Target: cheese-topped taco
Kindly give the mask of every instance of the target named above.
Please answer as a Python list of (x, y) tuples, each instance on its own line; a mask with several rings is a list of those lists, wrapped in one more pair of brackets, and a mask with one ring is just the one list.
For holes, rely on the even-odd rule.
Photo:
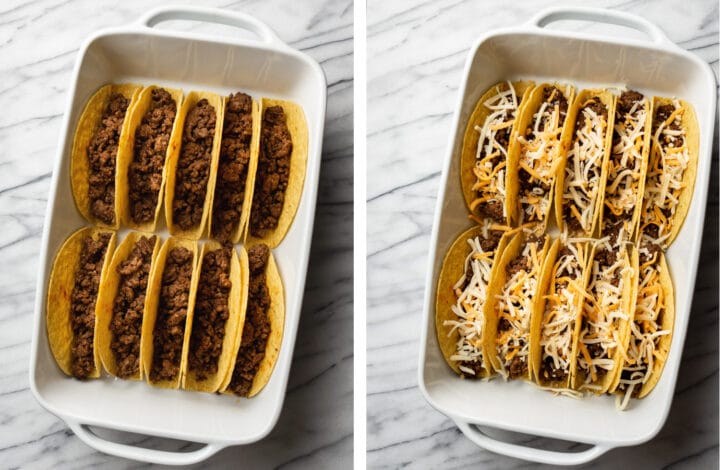
[(605, 190), (602, 195), (599, 227), (601, 236), (606, 236), (613, 230), (617, 231), (621, 225), (628, 240), (634, 239), (634, 234), (640, 217), (650, 144), (652, 116), (650, 102), (639, 92), (630, 90), (622, 92), (617, 100), (615, 112), (612, 146), (607, 165), (604, 169)]
[(655, 97), (653, 101), (653, 142), (644, 191), (643, 207), (640, 222), (640, 230), (645, 244), (654, 243), (665, 249), (673, 242), (679, 232), (689, 208), (695, 182), (699, 147), (699, 130), (694, 110), (687, 102), (681, 100)]
[(510, 199), (507, 189), (508, 173), (508, 153), (514, 139), (517, 119), (533, 86), (533, 82), (527, 81), (507, 82), (497, 83), (482, 95), (468, 121), (464, 135), (460, 166), (461, 184), (464, 198), (471, 213), (480, 220), (487, 218), (497, 223), (511, 223), (508, 203)]
[(558, 227), (571, 236), (582, 236), (589, 237), (594, 234), (598, 218), (600, 204), (605, 188), (603, 177), (603, 170), (610, 152), (614, 119), (615, 97), (607, 90), (583, 90), (578, 95), (568, 115), (568, 124), (565, 128), (562, 140), (565, 153), (562, 165), (563, 170), (558, 172), (558, 186), (555, 197), (555, 208)]
[(516, 143), (509, 149), (508, 192), (513, 216), (520, 224), (532, 222), (536, 222), (546, 226), (553, 201), (552, 195), (561, 161), (561, 137), (566, 124), (569, 107), (574, 97), (575, 89), (572, 85), (550, 84), (543, 84), (534, 88), (518, 120)]
[(459, 236), (447, 251), (438, 280), (436, 296), (435, 326), (438, 342), (442, 353), (447, 363), (454, 372), (465, 378), (484, 378), (492, 375), (492, 368), (487, 357), (486, 344), (488, 335), (487, 312), (490, 286), (495, 263), (507, 243), (507, 237), (502, 236), (509, 228), (486, 221), (483, 225), (470, 228)]

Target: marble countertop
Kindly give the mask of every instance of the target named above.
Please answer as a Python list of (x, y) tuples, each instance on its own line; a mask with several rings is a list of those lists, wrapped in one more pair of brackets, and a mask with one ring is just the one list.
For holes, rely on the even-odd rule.
[[(533, 468), (537, 465), (483, 451), (464, 437), (450, 419), (433, 409), (423, 398), (418, 387), (417, 370), (427, 256), (442, 163), (445, 153), (467, 52), (477, 37), (491, 29), (523, 23), (539, 10), (556, 3), (548, 0), (509, 2), (477, 2), (446, 0), (431, 2), (369, 0), (368, 11), (368, 165), (367, 386), (368, 390), (367, 459), (369, 468)], [(703, 242), (691, 318), (675, 395), (667, 423), (656, 438), (643, 445), (613, 450), (591, 463), (588, 468), (718, 468), (718, 145), (716, 136)], [(637, 14), (661, 26), (670, 39), (707, 61), (718, 75), (718, 6), (714, 0), (691, 2), (668, 0), (656, 2), (604, 0), (591, 3)]]
[[(117, 1), (13, 0), (0, 5), (0, 107), (6, 111), (0, 115), (0, 227), (0, 255), (5, 269), (0, 270), (0, 463), (0, 467), (69, 468), (136, 468), (144, 465), (99, 453), (76, 438), (66, 425), (39, 405), (28, 387), (28, 373), (38, 253), (53, 164), (71, 75), (81, 41), (99, 29), (131, 23), (150, 8), (168, 2), (131, 0)], [(324, 468), (351, 464), (353, 414), (352, 270), (353, 40), (353, 13), (351, 0), (315, 0), (302, 3), (286, 0), (268, 2), (212, 0), (203, 4), (248, 12), (271, 26), (285, 42), (315, 58), (325, 71), (328, 85), (327, 120), (316, 218), (303, 309), (284, 408), (276, 428), (266, 439), (256, 444), (225, 449), (204, 464), (213, 467), (276, 468)], [(118, 439), (153, 448), (175, 449), (183, 445), (135, 436), (115, 436)], [(173, 28), (229, 35), (238, 33), (230, 28), (178, 22)]]

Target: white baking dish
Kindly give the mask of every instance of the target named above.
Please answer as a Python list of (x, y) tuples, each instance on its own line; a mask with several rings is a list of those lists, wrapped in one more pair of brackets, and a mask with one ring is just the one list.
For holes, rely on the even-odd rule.
[[(524, 26), (487, 33), (477, 40), (468, 55), (443, 170), (432, 235), (426, 284), (419, 373), (420, 388), (431, 405), (454, 420), (465, 435), (478, 445), (494, 452), (532, 461), (555, 464), (578, 464), (594, 459), (613, 447), (635, 445), (651, 439), (663, 426), (671, 404), (690, 312), (701, 240), (710, 171), (716, 95), (714, 74), (706, 63), (672, 43), (656, 26), (641, 18), (620, 12), (586, 8), (562, 7), (543, 11)], [(532, 79), (536, 82), (554, 80), (574, 82), (578, 87), (627, 85), (649, 95), (678, 96), (695, 106), (700, 128), (699, 164), (692, 202), (683, 228), (667, 255), (675, 287), (677, 313), (671, 349), (663, 374), (654, 391), (643, 400), (635, 400), (628, 411), (616, 412), (613, 397), (591, 397), (580, 400), (551, 394), (524, 383), (495, 380), (486, 383), (461, 379), (447, 367), (437, 344), (434, 323), (434, 303), (437, 279), (445, 252), (457, 236), (470, 225), (459, 183), (459, 158), (465, 124), (483, 90), (504, 79)], [(495, 439), (478, 426), (591, 444), (585, 451), (567, 453), (534, 448)], [(588, 34), (544, 29), (547, 24), (558, 20), (581, 20), (608, 23), (633, 28), (648, 35), (645, 40), (593, 36)]]
[[(240, 13), (182, 6), (161, 8), (148, 13), (135, 24), (100, 32), (87, 40), (81, 48), (75, 67), (69, 103), (65, 114), (49, 198), (39, 266), (30, 370), (31, 389), (41, 405), (65, 421), (82, 440), (101, 451), (134, 459), (165, 464), (189, 464), (205, 459), (226, 446), (254, 442), (266, 436), (276, 423), (283, 404), (301, 309), (314, 217), (326, 104), (326, 80), (316, 61), (284, 44), (269, 27), (250, 16)], [(85, 103), (100, 86), (112, 82), (129, 82), (217, 92), (224, 95), (240, 90), (256, 98), (268, 97), (292, 100), (303, 107), (308, 123), (309, 148), (304, 189), (295, 220), (285, 239), (274, 251), (285, 289), (286, 308), (285, 331), (279, 356), (273, 375), (264, 390), (253, 399), (154, 388), (142, 382), (116, 380), (106, 376), (99, 380), (82, 382), (66, 377), (57, 366), (48, 347), (45, 320), (46, 289), (54, 255), (64, 239), (86, 223), (75, 208), (70, 188), (69, 159), (75, 126)], [(197, 442), (207, 444), (194, 452), (178, 453), (147, 449), (108, 441), (95, 434), (88, 425)], [(254, 34), (253, 39), (227, 39), (153, 29), (158, 22), (175, 19), (202, 21), (233, 26)], [(168, 235), (164, 225), (158, 231), (164, 238)]]

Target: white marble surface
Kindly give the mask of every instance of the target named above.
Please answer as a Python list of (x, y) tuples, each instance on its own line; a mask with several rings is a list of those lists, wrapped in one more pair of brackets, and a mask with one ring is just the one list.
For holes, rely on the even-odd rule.
[[(52, 168), (72, 69), (80, 43), (97, 29), (134, 22), (148, 8), (168, 2), (131, 0), (113, 1), (10, 0), (0, 4), (0, 110), (0, 215), (0, 255), (3, 267), (0, 271), (0, 467), (5, 468), (130, 468), (144, 465), (98, 453), (76, 438), (63, 422), (39, 406), (28, 387), (28, 370), (38, 252)], [(328, 102), (322, 168), (313, 243), (303, 309), (285, 406), (275, 430), (259, 444), (225, 449), (204, 464), (211, 467), (276, 468), (335, 468), (349, 465), (352, 458), (352, 143), (353, 82), (352, 77), (353, 29), (352, 0), (316, 0), (304, 2), (285, 1), (208, 1), (203, 4), (251, 13), (275, 29), (282, 40), (314, 57), (322, 65), (328, 81)], [(156, 448), (176, 449), (183, 445), (135, 436), (113, 436), (118, 439)], [(178, 22), (172, 27), (227, 35), (239, 33), (231, 28)]]
[[(452, 421), (429, 406), (417, 388), (417, 369), (427, 255), (441, 167), (449, 137), (452, 117), (468, 49), (478, 36), (491, 29), (524, 22), (539, 9), (552, 5), (552, 1), (481, 2), (446, 0), (429, 2), (369, 0), (368, 5), (368, 232), (368, 343), (367, 460), (369, 468), (536, 468), (536, 465), (483, 451), (464, 438)], [(667, 423), (658, 436), (644, 445), (610, 451), (592, 464), (590, 468), (718, 468), (718, 159), (716, 137), (703, 247), (691, 319), (676, 393)], [(693, 1), (669, 0), (654, 2), (605, 0), (591, 3), (638, 14), (659, 25), (671, 39), (711, 64), (718, 74), (718, 8), (716, 0)]]

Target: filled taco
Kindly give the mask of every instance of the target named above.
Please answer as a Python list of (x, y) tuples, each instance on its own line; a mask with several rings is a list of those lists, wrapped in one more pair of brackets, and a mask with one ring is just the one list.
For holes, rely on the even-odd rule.
[(616, 103), (612, 144), (607, 164), (604, 170), (605, 190), (602, 195), (599, 226), (600, 236), (606, 236), (612, 231), (622, 229), (628, 240), (634, 239), (634, 234), (640, 217), (651, 138), (652, 115), (650, 101), (637, 91), (628, 90), (621, 93)]
[(278, 357), (284, 330), (284, 292), (282, 282), (272, 254), (267, 245), (258, 243), (247, 250), (241, 248), (240, 257), (243, 268), (243, 281), (248, 287), (245, 298), (241, 303), (241, 308), (246, 307), (243, 324), (238, 328), (230, 367), (226, 378), (221, 387), (224, 393), (245, 397), (252, 397), (259, 393), (269, 380)]
[(127, 117), (134, 106), (142, 86), (127, 84), (109, 84), (99, 89), (89, 100), (78, 121), (73, 143), (70, 168), (72, 192), (78, 210), (84, 218), (94, 224), (111, 228), (118, 228), (119, 222), (116, 194), (116, 184), (118, 151), (126, 138), (129, 121)]
[(699, 146), (699, 129), (694, 110), (687, 102), (681, 100), (655, 97), (653, 101), (653, 137), (651, 153), (645, 184), (642, 214), (640, 218), (640, 232), (644, 244), (655, 243), (666, 249), (673, 241), (679, 232), (689, 208), (696, 177)]
[(130, 232), (118, 246), (113, 255), (103, 279), (98, 297), (96, 326), (97, 346), (104, 369), (112, 375), (120, 378), (138, 380), (142, 379), (142, 333), (146, 307), (149, 301), (148, 293), (151, 269), (160, 245), (159, 237), (138, 232)]
[(178, 117), (183, 95), (182, 90), (150, 86), (143, 89), (128, 117), (127, 137), (121, 146), (118, 154), (117, 171), (118, 177), (117, 196), (118, 212), (122, 224), (136, 230), (151, 232), (155, 229), (160, 212), (167, 175), (166, 170), (166, 160), (172, 149), (171, 145), (177, 145), (176, 135), (182, 132)]
[(142, 325), (141, 345), (143, 374), (149, 384), (163, 388), (179, 388), (189, 340), (188, 318), (192, 315), (199, 273), (197, 267), (199, 254), (196, 241), (170, 237), (162, 246), (156, 258), (152, 268), (144, 318)]
[(558, 176), (557, 189), (555, 195), (555, 207), (557, 223), (561, 231), (572, 236), (592, 237), (597, 224), (600, 204), (605, 188), (605, 182), (602, 177), (604, 167), (609, 156), (612, 140), (615, 103), (615, 96), (606, 90), (583, 90), (578, 95), (568, 115), (568, 124), (565, 128), (562, 140), (565, 153)]
[(517, 219), (519, 224), (530, 223), (539, 223), (546, 227), (553, 201), (552, 196), (561, 162), (561, 137), (567, 122), (566, 118), (575, 93), (574, 87), (570, 85), (552, 84), (542, 84), (533, 89), (519, 118), (517, 128), (517, 143), (510, 147), (508, 178), (508, 199), (511, 203), (512, 217)]
[(253, 182), (253, 189), (251, 209), (249, 217), (249, 236), (253, 241), (265, 243), (271, 248), (276, 247), (284, 238), (294, 218), (301, 200), (305, 176), (308, 150), (308, 130), (304, 112), (300, 106), (292, 102), (263, 98), (261, 104), (261, 113), (262, 117), (257, 168)]
[(181, 130), (173, 135), (174, 139), (170, 144), (170, 151), (167, 162), (167, 177), (165, 193), (165, 210), (167, 225), (171, 234), (185, 238), (198, 239), (202, 237), (212, 204), (221, 140), (220, 129), (222, 125), (223, 111), (223, 99), (216, 94), (204, 92), (191, 92), (185, 98), (178, 119), (178, 125)]
[(211, 237), (221, 241), (228, 240), (238, 244), (245, 231), (249, 217), (253, 191), (253, 181), (257, 167), (260, 121), (260, 111), (258, 103), (246, 94), (238, 92), (225, 98), (221, 146), (211, 214), (209, 221), (209, 232)]
[(669, 352), (674, 324), (675, 311), (673, 287), (665, 257), (658, 245), (639, 245), (639, 275), (637, 279), (637, 294), (633, 320), (630, 324), (629, 341), (623, 367), (610, 391), (620, 395), (618, 402), (620, 410), (626, 408), (630, 398), (642, 398), (650, 393), (658, 382)]
[(461, 234), (447, 251), (438, 280), (436, 298), (435, 324), (438, 343), (446, 362), (453, 371), (462, 377), (469, 378), (484, 378), (490, 376), (493, 370), (488, 357), (486, 345), (488, 334), (488, 317), (486, 311), (490, 304), (488, 300), (492, 275), (496, 261), (504, 251), (508, 238), (502, 236), (508, 231), (508, 227), (495, 225), (487, 221), (483, 225), (473, 227)]
[(80, 379), (97, 378), (101, 372), (101, 362), (97, 345), (96, 322), (98, 292), (106, 273), (109, 262), (115, 248), (116, 235), (113, 231), (87, 227), (74, 232), (60, 248), (55, 258), (49, 282), (46, 309), (46, 324), (50, 348), (59, 367), (67, 375)]
[(533, 82), (527, 81), (507, 82), (497, 83), (483, 94), (478, 101), (466, 127), (463, 142), (460, 173), (463, 194), (470, 212), (480, 219), (488, 219), (500, 224), (511, 223), (508, 207), (509, 196), (506, 189), (508, 173), (508, 154), (515, 135), (515, 124), (522, 108), (533, 86)]
[(491, 281), (488, 316), (488, 332), (492, 335), (487, 341), (487, 351), (489, 360), (494, 370), (506, 379), (531, 379), (533, 373), (530, 356), (531, 336), (531, 323), (543, 294), (541, 290), (543, 269), (547, 253), (550, 246), (550, 237), (540, 231), (524, 228), (510, 239), (499, 261)]
[(203, 246), (198, 267), (198, 280), (195, 295), (194, 309), (187, 316), (187, 332), (189, 340), (182, 381), (184, 389), (210, 392), (218, 391), (231, 365), (237, 329), (244, 320), (241, 316), (240, 305), (242, 286), (240, 280), (240, 266), (237, 254), (230, 243), (208, 242)]

